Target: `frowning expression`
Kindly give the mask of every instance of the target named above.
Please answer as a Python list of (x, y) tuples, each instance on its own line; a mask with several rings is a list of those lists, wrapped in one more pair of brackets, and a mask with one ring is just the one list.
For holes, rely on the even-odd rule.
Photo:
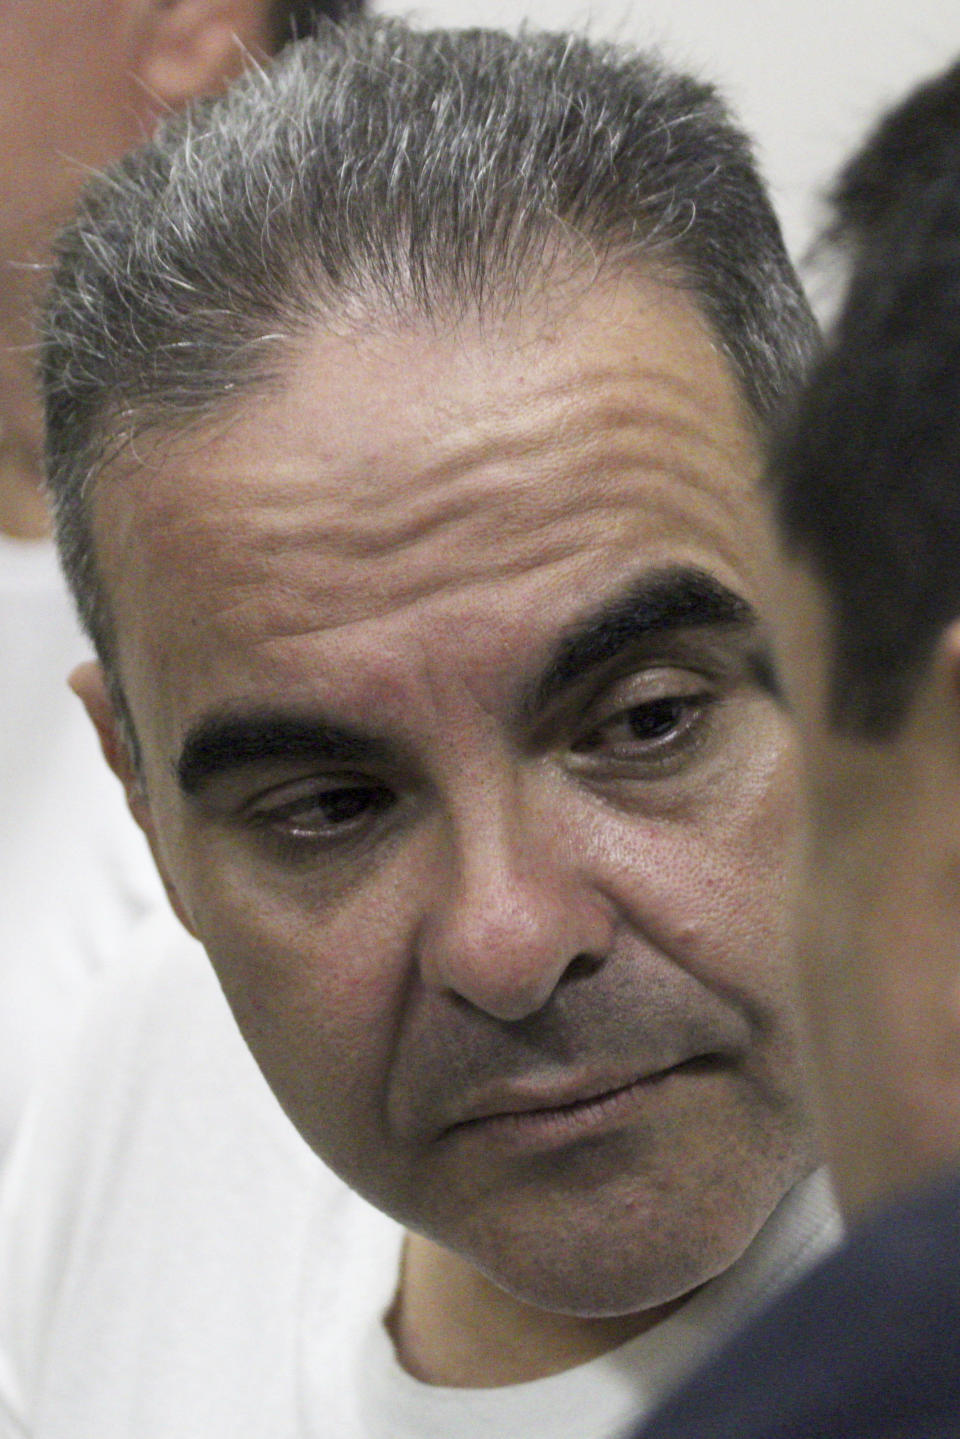
[(536, 1303), (588, 1313), (638, 1309), (681, 1293), (731, 1262), (810, 1160), (798, 1099), (781, 899), (794, 818), (793, 758), (783, 717), (748, 679), (743, 659), (756, 640), (757, 449), (726, 366), (689, 300), (653, 284), (621, 279), (497, 323), (316, 334), (290, 357), (282, 384), (206, 429), (153, 445), (100, 482), (97, 539), (119, 639), (119, 670), (144, 754), (145, 799), (136, 801), (179, 909), (207, 947), (242, 1030), (279, 1098), (310, 1143), (361, 1192)]

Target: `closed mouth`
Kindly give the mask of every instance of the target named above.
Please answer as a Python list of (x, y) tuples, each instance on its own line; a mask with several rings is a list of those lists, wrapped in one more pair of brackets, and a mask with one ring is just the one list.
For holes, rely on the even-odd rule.
[(522, 1134), (579, 1127), (614, 1116), (618, 1109), (635, 1096), (651, 1090), (680, 1075), (716, 1071), (724, 1062), (723, 1055), (713, 1053), (695, 1056), (662, 1069), (633, 1076), (621, 1083), (609, 1084), (553, 1102), (538, 1102), (520, 1096), (514, 1101), (507, 1100), (489, 1110), (449, 1125), (441, 1136), (480, 1131)]

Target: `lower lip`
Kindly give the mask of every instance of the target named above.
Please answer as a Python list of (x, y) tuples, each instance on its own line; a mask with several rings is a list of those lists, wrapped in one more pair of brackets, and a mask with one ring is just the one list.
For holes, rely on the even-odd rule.
[(484, 1139), (526, 1146), (561, 1144), (586, 1137), (598, 1131), (621, 1123), (630, 1117), (638, 1105), (671, 1088), (682, 1077), (718, 1068), (718, 1061), (712, 1058), (694, 1060), (636, 1080), (619, 1088), (572, 1104), (550, 1108), (511, 1112), (486, 1116), (454, 1126), (447, 1134), (468, 1136), (473, 1134)]

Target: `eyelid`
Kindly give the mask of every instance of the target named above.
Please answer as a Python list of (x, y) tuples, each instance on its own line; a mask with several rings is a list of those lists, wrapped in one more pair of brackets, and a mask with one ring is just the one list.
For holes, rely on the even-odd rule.
[(623, 700), (636, 703), (674, 697), (692, 696), (714, 688), (716, 681), (702, 673), (680, 664), (663, 662), (633, 670), (608, 684), (598, 698), (598, 702), (616, 707)]
[(741, 629), (677, 631), (628, 646), (607, 664), (584, 676), (577, 689), (582, 700), (585, 695), (597, 700), (621, 682), (628, 682), (644, 676), (689, 676), (695, 683), (720, 687), (730, 684), (743, 673), (742, 651), (746, 638)]
[(651, 749), (676, 742), (680, 730), (690, 728), (714, 701), (714, 696), (706, 691), (700, 690), (687, 693), (672, 693), (615, 704), (588, 718), (583, 732), (586, 737), (629, 723), (630, 716), (646, 710), (652, 710), (659, 705), (665, 706), (674, 705), (682, 712), (673, 727), (673, 733), (644, 740), (638, 735), (631, 743)]
[[(344, 776), (344, 783), (329, 783), (315, 775), (313, 783), (302, 781), (298, 792), (295, 784), (284, 787), (295, 792), (283, 800), (281, 787), (274, 802), (270, 802), (270, 792), (262, 796), (258, 807), (248, 809), (241, 817), (244, 824), (283, 861), (298, 862), (327, 855), (356, 853), (357, 846), (366, 846), (376, 835), (382, 822), (392, 814), (398, 798), (389, 786), (370, 778)], [(325, 800), (335, 803), (338, 796), (355, 795), (361, 800), (356, 809), (337, 816), (323, 813)]]
[(338, 771), (324, 770), (273, 782), (245, 797), (240, 807), (240, 814), (255, 819), (259, 808), (274, 813), (296, 803), (299, 798), (307, 799), (321, 791), (333, 792), (342, 790), (372, 788), (389, 788), (383, 781), (348, 770)]
[(702, 673), (681, 665), (660, 663), (633, 670), (606, 684), (582, 710), (577, 725), (578, 729), (594, 728), (634, 708), (662, 700), (675, 699), (715, 698), (717, 687), (715, 681)]
[[(570, 742), (569, 753), (577, 768), (601, 778), (605, 775), (649, 779), (667, 776), (693, 759), (708, 740), (711, 722), (709, 712), (721, 696), (717, 683), (696, 669), (672, 663), (659, 663), (636, 670), (607, 686), (594, 703), (585, 708)], [(659, 706), (676, 706), (677, 714), (662, 733), (630, 734), (631, 718)]]

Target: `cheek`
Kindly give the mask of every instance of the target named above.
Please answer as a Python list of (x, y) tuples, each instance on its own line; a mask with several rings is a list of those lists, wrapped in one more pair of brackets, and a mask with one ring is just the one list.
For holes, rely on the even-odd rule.
[(372, 950), (364, 946), (364, 933), (346, 932), (335, 924), (307, 930), (295, 924), (274, 924), (268, 911), (252, 923), (221, 912), (205, 916), (201, 933), (240, 1030), (274, 1093), (299, 1131), (335, 1168), (352, 1170), (359, 1156), (382, 1145), (382, 1121), (405, 990), (403, 969), (380, 943)]
[(405, 906), (387, 889), (348, 895), (331, 904), (316, 901), (308, 877), (259, 874), (256, 866), (227, 859), (217, 845), (182, 845), (173, 863), (177, 886), (183, 892), (199, 939), (206, 949), (240, 1029), (272, 1089), (306, 1139), (337, 1159), (343, 1150), (376, 1141), (381, 1109), (409, 981), (409, 918)]
[(622, 877), (638, 918), (659, 945), (714, 990), (730, 992), (752, 1007), (777, 1014), (789, 1028), (793, 1025), (794, 979), (789, 959), (791, 879), (798, 851), (797, 775), (793, 747), (782, 744), (723, 778), (696, 812), (658, 825), (642, 843), (625, 837), (624, 846), (632, 844), (632, 864)]

